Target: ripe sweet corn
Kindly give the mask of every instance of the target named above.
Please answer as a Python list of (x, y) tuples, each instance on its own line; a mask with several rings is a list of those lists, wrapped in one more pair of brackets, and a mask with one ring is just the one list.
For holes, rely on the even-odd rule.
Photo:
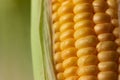
[[(120, 55), (120, 44), (118, 23), (117, 2), (116, 0), (52, 0), (52, 19), (53, 41), (54, 63), (56, 72), (56, 76), (57, 80), (117, 80), (118, 78), (118, 52)], [(120, 73), (120, 69), (119, 67), (119, 71)]]

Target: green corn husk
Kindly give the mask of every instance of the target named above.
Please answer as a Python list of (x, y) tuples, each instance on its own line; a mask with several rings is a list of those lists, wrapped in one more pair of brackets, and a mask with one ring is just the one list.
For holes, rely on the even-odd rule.
[(50, 13), (50, 5), (49, 0), (32, 0), (32, 13), (31, 18), (32, 16), (31, 23), (31, 37), (32, 53), (33, 63), (34, 79), (37, 80), (56, 80), (56, 78), (54, 72), (52, 57), (52, 45), (51, 41), (52, 43), (51, 33), (50, 22), (51, 24), (49, 15)]

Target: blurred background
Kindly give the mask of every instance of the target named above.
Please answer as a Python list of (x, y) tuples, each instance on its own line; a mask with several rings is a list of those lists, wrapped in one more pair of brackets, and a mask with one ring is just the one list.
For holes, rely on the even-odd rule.
[(31, 56), (30, 39), (30, 0), (0, 0), (0, 80), (33, 80), (32, 62)]

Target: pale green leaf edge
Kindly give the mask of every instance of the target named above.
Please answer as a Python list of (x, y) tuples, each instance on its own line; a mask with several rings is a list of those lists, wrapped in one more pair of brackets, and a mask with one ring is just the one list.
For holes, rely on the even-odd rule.
[(56, 78), (54, 72), (53, 64), (52, 55), (52, 50), (51, 35), (50, 35), (51, 33), (50, 24), (48, 19), (50, 19), (46, 16), (48, 16), (47, 11), (49, 11), (45, 9), (48, 9), (49, 5), (46, 8), (46, 3), (47, 5), (50, 0), (32, 0), (31, 3), (32, 3), (31, 6), (32, 4), (31, 10), (32, 8), (31, 13), (31, 45), (33, 65), (33, 68), (34, 80), (56, 80)]

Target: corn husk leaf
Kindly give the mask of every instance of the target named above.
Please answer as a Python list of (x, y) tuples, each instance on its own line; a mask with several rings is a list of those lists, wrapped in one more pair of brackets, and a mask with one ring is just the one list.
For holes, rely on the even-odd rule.
[(49, 21), (50, 17), (49, 18), (50, 10), (49, 12), (50, 8), (49, 5), (50, 7), (50, 5), (48, 0), (32, 0), (32, 13), (31, 18), (32, 16), (31, 27), (31, 42), (32, 48), (33, 64), (34, 76), (35, 80), (53, 80), (57, 79), (55, 77), (53, 65), (52, 56), (52, 46), (51, 35), (50, 20)]

